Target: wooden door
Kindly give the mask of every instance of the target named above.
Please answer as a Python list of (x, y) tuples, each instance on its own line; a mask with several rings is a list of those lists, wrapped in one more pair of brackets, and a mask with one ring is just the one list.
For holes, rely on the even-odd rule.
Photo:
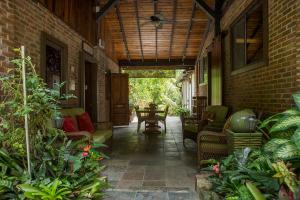
[(84, 96), (84, 103), (85, 111), (88, 112), (93, 122), (97, 122), (97, 65), (94, 63), (93, 63), (86, 61), (85, 63), (84, 76), (85, 74), (84, 83), (85, 83), (84, 88), (85, 89)]
[(111, 74), (111, 120), (114, 126), (129, 125), (129, 79), (128, 74), (120, 74), (115, 73)]
[(211, 56), (211, 61), (209, 73), (210, 73), (209, 78), (209, 100), (211, 105), (222, 105), (222, 88), (223, 90), (222, 83), (222, 60), (221, 37), (217, 37), (214, 42), (212, 49)]

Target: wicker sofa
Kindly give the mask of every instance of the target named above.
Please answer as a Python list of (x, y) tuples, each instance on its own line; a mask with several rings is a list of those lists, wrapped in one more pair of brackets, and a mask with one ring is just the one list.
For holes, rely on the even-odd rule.
[[(95, 129), (96, 129), (94, 133), (90, 133), (83, 131), (71, 133), (67, 133), (68, 136), (72, 138), (77, 138), (75, 137), (81, 138), (79, 137), (85, 136), (90, 137), (91, 140), (96, 143), (100, 143), (108, 145), (110, 148), (112, 144), (112, 136), (113, 136), (112, 132), (112, 128), (110, 127), (106, 129), (99, 129), (95, 127)], [(63, 116), (68, 116), (72, 117), (75, 121), (77, 124), (76, 115), (80, 115), (85, 112), (84, 109), (78, 107), (76, 108), (66, 108), (61, 110), (62, 117)]]

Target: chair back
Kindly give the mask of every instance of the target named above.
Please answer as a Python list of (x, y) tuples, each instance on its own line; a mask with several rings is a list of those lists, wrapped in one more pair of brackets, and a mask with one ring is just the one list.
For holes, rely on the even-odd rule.
[(225, 122), (226, 118), (228, 114), (228, 107), (224, 106), (216, 105), (212, 105), (214, 106), (207, 106), (206, 111), (207, 111), (211, 112), (215, 114), (214, 119), (215, 122)]

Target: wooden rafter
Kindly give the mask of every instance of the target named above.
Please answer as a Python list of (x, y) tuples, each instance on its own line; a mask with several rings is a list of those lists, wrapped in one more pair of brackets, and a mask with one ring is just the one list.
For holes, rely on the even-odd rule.
[(201, 43), (198, 51), (197, 59), (196, 63), (198, 62), (198, 58), (199, 60), (202, 53), (206, 39), (207, 39), (211, 24), (211, 20), (209, 20), (206, 26), (205, 31), (202, 37)]
[(97, 21), (98, 21), (107, 14), (108, 11), (115, 5), (120, 1), (118, 0), (110, 0), (99, 10), (101, 11), (97, 12), (96, 17)]
[(172, 24), (172, 28), (170, 36), (170, 40), (169, 53), (169, 60), (171, 60), (172, 52), (173, 40), (175, 28), (176, 13), (177, 9), (177, 0), (174, 0), (173, 3), (173, 20), (174, 22)]
[(192, 13), (189, 21), (188, 28), (185, 40), (185, 45), (183, 51), (182, 58), (183, 62), (185, 59), (188, 46), (189, 40), (191, 34), (193, 22), (193, 19), (195, 15), (196, 6), (194, 2), (193, 4)]
[(128, 47), (128, 45), (125, 32), (124, 29), (123, 21), (122, 18), (119, 7), (119, 4), (118, 4), (114, 7), (116, 8), (116, 12), (119, 23), (121, 34), (122, 32), (122, 37), (125, 48), (126, 53), (128, 61), (132, 60), (130, 59), (130, 55)]
[(185, 59), (184, 61), (180, 59), (174, 59), (169, 61), (169, 59), (161, 59), (155, 60), (157, 59), (152, 59), (150, 60), (143, 60), (145, 61), (137, 60), (130, 60), (132, 61), (124, 60), (120, 60), (119, 62), (119, 66), (123, 67), (132, 66), (137, 66), (135, 67), (142, 66), (194, 66), (195, 64), (195, 59)]
[(136, 0), (134, 1), (135, 7), (136, 19), (137, 23), (137, 27), (139, 35), (139, 39), (141, 52), (142, 61), (144, 61), (143, 45), (142, 42), (141, 30), (140, 25), (139, 15), (138, 6), (138, 0)]
[[(155, 27), (155, 56), (157, 62), (158, 59), (158, 29), (159, 28)], [(153, 1), (154, 9), (154, 15), (158, 14), (157, 13), (157, 1)]]
[(214, 10), (211, 8), (210, 7), (210, 6), (206, 4), (207, 3), (203, 1), (205, 0), (194, 0), (194, 1), (203, 11), (207, 13), (210, 18), (215, 19), (216, 15)]

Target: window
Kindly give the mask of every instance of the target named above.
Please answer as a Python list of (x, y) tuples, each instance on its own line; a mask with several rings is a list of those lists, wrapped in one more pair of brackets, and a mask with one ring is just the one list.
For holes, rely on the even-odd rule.
[(266, 46), (263, 41), (264, 41), (264, 28), (265, 26), (263, 18), (264, 18), (264, 4), (260, 1), (256, 1), (255, 7), (252, 7), (243, 14), (242, 15), (237, 22), (234, 23), (231, 29), (232, 37), (232, 60), (233, 70), (237, 70), (254, 64), (264, 62), (265, 58), (264, 48), (266, 48)]
[[(49, 88), (55, 88), (60, 84), (66, 81), (67, 77), (67, 65), (68, 67), (67, 58), (67, 54), (68, 48), (66, 44), (51, 36), (46, 33), (43, 32), (42, 35), (41, 48), (42, 46), (41, 57), (41, 74), (44, 79), (45, 82)], [(67, 88), (65, 84), (61, 89), (61, 93), (66, 93)]]

